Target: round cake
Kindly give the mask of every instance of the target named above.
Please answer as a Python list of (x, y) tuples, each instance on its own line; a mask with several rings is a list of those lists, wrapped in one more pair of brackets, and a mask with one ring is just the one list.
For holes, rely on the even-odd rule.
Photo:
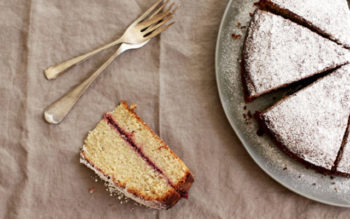
[[(272, 139), (277, 146), (289, 156), (323, 173), (350, 176), (350, 141), (349, 137), (350, 111), (350, 64), (349, 35), (343, 33), (350, 33), (350, 14), (346, 1), (340, 0), (335, 4), (329, 0), (322, 0), (327, 6), (311, 0), (305, 2), (278, 0), (263, 0), (258, 4), (261, 8), (256, 10), (251, 20), (242, 52), (242, 79), (246, 102), (250, 102), (264, 94), (294, 84), (302, 85), (303, 88), (285, 97), (267, 109), (257, 115), (258, 122), (263, 129)], [(310, 78), (316, 78), (312, 84), (305, 85), (304, 81)], [(317, 3), (320, 7), (308, 7)], [(334, 13), (338, 16), (330, 16)]]

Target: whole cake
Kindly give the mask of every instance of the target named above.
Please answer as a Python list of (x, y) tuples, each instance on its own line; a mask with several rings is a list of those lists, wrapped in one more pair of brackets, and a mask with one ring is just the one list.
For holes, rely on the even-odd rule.
[(263, 8), (266, 8), (291, 19), (292, 20), (297, 22), (343, 45), (348, 48), (350, 48), (350, 13), (347, 0), (261, 0), (259, 5)]
[(250, 24), (243, 50), (243, 69), (242, 73), (243, 83), (245, 87), (246, 99), (248, 102), (266, 93), (310, 77), (345, 64), (350, 60), (350, 52), (346, 49), (332, 41), (331, 41), (308, 29), (280, 16), (261, 10), (256, 10)]
[(175, 154), (136, 114), (133, 107), (129, 107), (126, 102), (122, 102), (113, 112), (106, 113), (103, 120), (100, 121), (94, 130), (90, 131), (81, 150), (81, 162), (94, 171), (104, 180), (128, 197), (146, 206), (158, 209), (166, 209), (172, 207), (182, 197), (187, 197), (187, 192), (193, 183), (194, 179), (190, 171), (186, 166)]
[[(340, 151), (348, 124), (348, 120), (350, 112), (350, 64), (340, 68), (334, 72), (322, 78), (292, 95), (285, 98), (263, 112), (258, 116), (260, 123), (281, 149), (291, 156), (301, 161), (322, 171), (329, 172), (333, 172), (335, 163)], [(338, 171), (349, 171), (349, 161), (343, 164), (347, 169), (338, 168)], [(349, 159), (347, 155), (345, 155), (342, 160)], [(339, 165), (342, 166), (343, 162), (341, 159)], [(349, 148), (345, 147), (347, 154)]]

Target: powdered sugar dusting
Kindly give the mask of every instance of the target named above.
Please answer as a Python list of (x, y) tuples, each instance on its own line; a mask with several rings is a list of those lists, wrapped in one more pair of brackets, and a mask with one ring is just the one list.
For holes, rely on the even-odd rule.
[(273, 14), (262, 10), (256, 10), (250, 26), (244, 52), (245, 66), (245, 71), (247, 75), (247, 87), (251, 96), (258, 96), (269, 91), (314, 75), (336, 67), (342, 65), (350, 60), (350, 52), (334, 42), (324, 38), (308, 29), (278, 15)]
[(327, 35), (334, 40), (350, 48), (350, 14), (347, 1), (345, 0), (282, 0), (269, 0), (273, 3), (277, 5), (282, 9), (286, 9), (299, 16), (309, 22), (318, 29)]
[[(241, 66), (240, 62), (243, 43), (247, 28), (237, 28), (237, 22), (241, 23), (241, 26), (247, 26), (252, 17), (248, 14), (254, 12), (253, 0), (239, 0), (233, 1), (226, 16), (218, 39), (216, 67), (218, 86), (222, 104), (228, 119), (230, 123), (234, 128), (237, 135), (241, 140), (244, 146), (257, 164), (265, 171), (276, 180), (288, 188), (300, 194), (325, 203), (330, 203), (342, 206), (350, 206), (350, 179), (342, 177), (329, 177), (318, 173), (311, 169), (306, 169), (305, 166), (287, 156), (275, 146), (268, 136), (258, 137), (256, 133), (258, 128), (254, 118), (247, 123), (243, 116), (248, 110), (252, 112), (264, 110), (287, 92), (286, 90), (269, 95), (265, 95), (246, 105), (244, 102), (244, 98), (241, 80)], [(242, 39), (232, 39), (232, 33), (238, 34), (242, 34)]]
[[(346, 139), (344, 139), (345, 141), (343, 153), (342, 157), (338, 164), (337, 171), (348, 174), (350, 174), (350, 135), (349, 137), (350, 132), (350, 128), (349, 126), (346, 135)], [(349, 122), (350, 125), (350, 120)], [(350, 117), (348, 118), (350, 119)]]
[(337, 155), (342, 143), (344, 134), (347, 127), (350, 110), (350, 65), (342, 67), (332, 74), (321, 79), (308, 87), (285, 99), (265, 112), (262, 116), (268, 129), (274, 134), (279, 142), (298, 157), (320, 167), (330, 170), (335, 162)]

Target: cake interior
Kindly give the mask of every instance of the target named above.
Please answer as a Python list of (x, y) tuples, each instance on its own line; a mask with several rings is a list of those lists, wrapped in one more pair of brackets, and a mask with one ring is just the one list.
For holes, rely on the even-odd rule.
[(118, 190), (122, 192), (127, 196), (144, 205), (160, 209), (172, 207), (182, 197), (187, 197), (187, 192), (194, 180), (192, 175), (188, 168), (154, 132), (140, 119), (134, 111), (134, 107), (129, 107), (126, 102), (122, 102), (114, 111), (104, 115), (104, 119), (99, 122), (95, 129), (90, 132), (87, 137), (81, 153), (81, 162), (94, 171), (104, 180), (111, 184)]
[(94, 168), (103, 173), (108, 179), (112, 179), (116, 186), (124, 189), (128, 192), (137, 196), (145, 200), (156, 200), (167, 195), (173, 188), (168, 183), (166, 179), (143, 159), (121, 136), (118, 132), (111, 127), (105, 120), (101, 120), (94, 130), (90, 132), (83, 147), (82, 154), (83, 158), (89, 162)]
[(111, 114), (115, 123), (125, 132), (129, 139), (131, 139), (135, 144), (154, 164), (162, 173), (168, 180), (169, 182), (181, 195), (186, 196), (186, 193), (190, 186), (193, 181), (192, 175), (187, 167), (157, 135), (131, 110), (125, 102), (122, 102)]

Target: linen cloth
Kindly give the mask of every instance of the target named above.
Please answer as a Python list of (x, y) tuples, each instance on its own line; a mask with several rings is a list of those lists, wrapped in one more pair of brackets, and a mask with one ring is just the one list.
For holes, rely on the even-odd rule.
[[(46, 80), (42, 71), (52, 65), (91, 50), (120, 36), (128, 24), (152, 4), (154, 0), (76, 0), (72, 1), (52, 0), (0, 0), (0, 154), (0, 218), (338, 218), (349, 216), (350, 210), (320, 204), (292, 193), (268, 177), (253, 161), (246, 152), (227, 121), (219, 100), (215, 78), (214, 57), (217, 32), (227, 1), (221, 0), (182, 1), (176, 16), (176, 25), (141, 49), (128, 52), (117, 58), (96, 81), (76, 105), (66, 119), (59, 125), (48, 125), (43, 118), (43, 109), (95, 70), (114, 52), (115, 47), (73, 68), (54, 81)], [(135, 205), (131, 202), (120, 204), (118, 198), (109, 196), (101, 181), (95, 182), (93, 172), (79, 163), (79, 150), (88, 131), (92, 129), (102, 117), (103, 113), (112, 110), (122, 99), (138, 105), (137, 112), (171, 147), (193, 172), (195, 181), (190, 191), (188, 200), (183, 199), (169, 211), (158, 211)], [(89, 188), (94, 188), (96, 192), (89, 194)]]

